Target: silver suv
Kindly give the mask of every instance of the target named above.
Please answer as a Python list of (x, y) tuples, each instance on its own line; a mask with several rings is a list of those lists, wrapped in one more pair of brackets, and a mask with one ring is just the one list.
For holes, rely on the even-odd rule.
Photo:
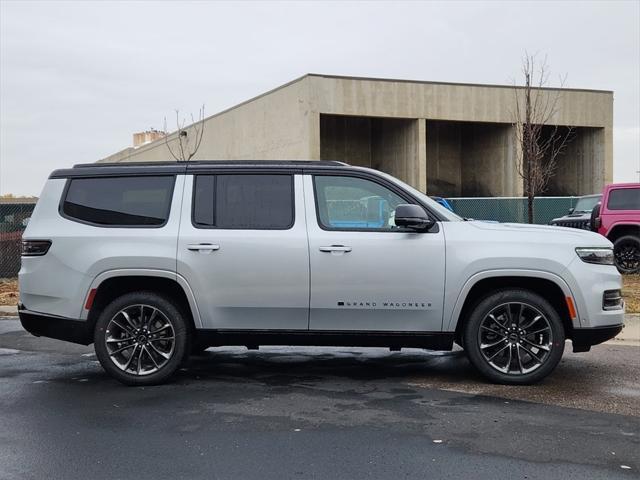
[(166, 381), (189, 355), (211, 346), (240, 345), (255, 349), (262, 345), (359, 346), (451, 350), (455, 341), (463, 347), (473, 365), (492, 382), (526, 384), (545, 378), (559, 362), (567, 339), (572, 339), (574, 351), (583, 351), (616, 335), (622, 328), (624, 311), (620, 293), (621, 278), (613, 264), (612, 244), (593, 232), (542, 226), (465, 221), (420, 192), (385, 173), (335, 162), (292, 162), (248, 161), (138, 164), (89, 164), (52, 172), (23, 237), (19, 315), (24, 328), (33, 334), (84, 344), (92, 343), (104, 369), (124, 384), (147, 385)]

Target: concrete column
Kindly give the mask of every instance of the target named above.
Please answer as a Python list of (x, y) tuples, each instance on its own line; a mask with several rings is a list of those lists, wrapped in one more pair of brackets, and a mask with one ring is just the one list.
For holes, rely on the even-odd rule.
[(612, 171), (606, 160), (607, 140), (607, 133), (605, 128), (584, 128), (575, 128), (572, 133), (572, 139), (566, 148), (565, 153), (557, 158), (557, 166), (555, 174), (551, 180), (547, 191), (547, 195), (583, 195), (601, 192), (604, 185), (612, 180)]
[(426, 146), (427, 142), (426, 119), (421, 118), (417, 120), (417, 163), (416, 167), (417, 171), (416, 188), (422, 192), (427, 194), (427, 159)]
[(426, 165), (427, 191), (432, 195), (447, 197), (456, 197), (461, 196), (462, 187), (461, 172), (462, 157), (461, 122), (435, 121), (427, 120), (426, 125), (426, 133), (428, 137), (426, 141)]
[(370, 119), (366, 117), (359, 117), (328, 115), (320, 115), (319, 122), (319, 158), (323, 160), (334, 160), (343, 161), (352, 165), (370, 167), (372, 162), (371, 146), (372, 142), (371, 137), (372, 128)]
[(504, 186), (505, 196), (515, 196), (517, 197), (524, 196), (524, 183), (522, 178), (518, 172), (520, 167), (520, 163), (522, 158), (522, 146), (519, 141), (515, 125), (511, 125), (506, 135), (507, 148), (506, 155), (507, 154), (504, 179)]
[(603, 130), (602, 140), (603, 140), (601, 156), (602, 156), (598, 166), (604, 173), (603, 185), (596, 185), (601, 189), (597, 191), (600, 192), (604, 184), (613, 183), (613, 128), (609, 127), (605, 127)]
[(309, 123), (308, 132), (309, 147), (308, 160), (319, 160), (321, 159), (320, 114), (315, 111), (310, 111), (308, 114), (308, 121)]
[(371, 139), (372, 149), (372, 167), (390, 174), (418, 189), (426, 190), (426, 175), (422, 175), (419, 163), (419, 137), (420, 131), (418, 119), (373, 119)]
[(516, 196), (522, 191), (519, 187), (519, 177), (517, 173), (517, 153), (514, 126), (507, 124), (472, 124), (463, 126), (462, 141), (462, 196)]

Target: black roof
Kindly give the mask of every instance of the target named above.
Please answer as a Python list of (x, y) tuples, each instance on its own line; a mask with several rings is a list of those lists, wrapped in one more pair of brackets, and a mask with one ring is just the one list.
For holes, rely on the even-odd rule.
[(291, 161), (269, 160), (214, 160), (216, 161), (166, 162), (136, 162), (75, 164), (73, 168), (54, 170), (48, 178), (62, 178), (131, 175), (181, 174), (215, 169), (230, 171), (249, 169), (272, 170), (301, 171), (309, 169), (332, 169), (350, 167), (345, 162), (333, 161), (295, 160)]

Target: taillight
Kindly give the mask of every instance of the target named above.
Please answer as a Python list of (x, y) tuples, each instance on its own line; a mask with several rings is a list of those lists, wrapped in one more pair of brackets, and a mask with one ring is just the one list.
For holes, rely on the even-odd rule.
[(22, 240), (22, 247), (21, 256), (40, 256), (45, 255), (48, 251), (51, 245), (51, 240)]

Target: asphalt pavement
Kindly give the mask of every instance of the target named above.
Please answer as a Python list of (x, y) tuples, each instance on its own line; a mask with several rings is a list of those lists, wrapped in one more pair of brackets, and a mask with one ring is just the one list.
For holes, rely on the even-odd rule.
[(545, 479), (640, 478), (640, 346), (633, 344), (605, 344), (585, 354), (571, 354), (569, 345), (557, 370), (540, 385), (516, 388), (487, 384), (471, 367), (462, 352), (435, 353), (409, 349), (394, 353), (384, 349), (268, 347), (255, 352), (240, 348), (216, 348), (190, 360), (169, 385), (141, 388), (124, 387), (107, 376), (98, 364), (91, 348), (31, 336), (22, 330), (15, 319), (0, 319), (0, 479), (262, 479), (317, 478), (344, 479), (367, 478)]

